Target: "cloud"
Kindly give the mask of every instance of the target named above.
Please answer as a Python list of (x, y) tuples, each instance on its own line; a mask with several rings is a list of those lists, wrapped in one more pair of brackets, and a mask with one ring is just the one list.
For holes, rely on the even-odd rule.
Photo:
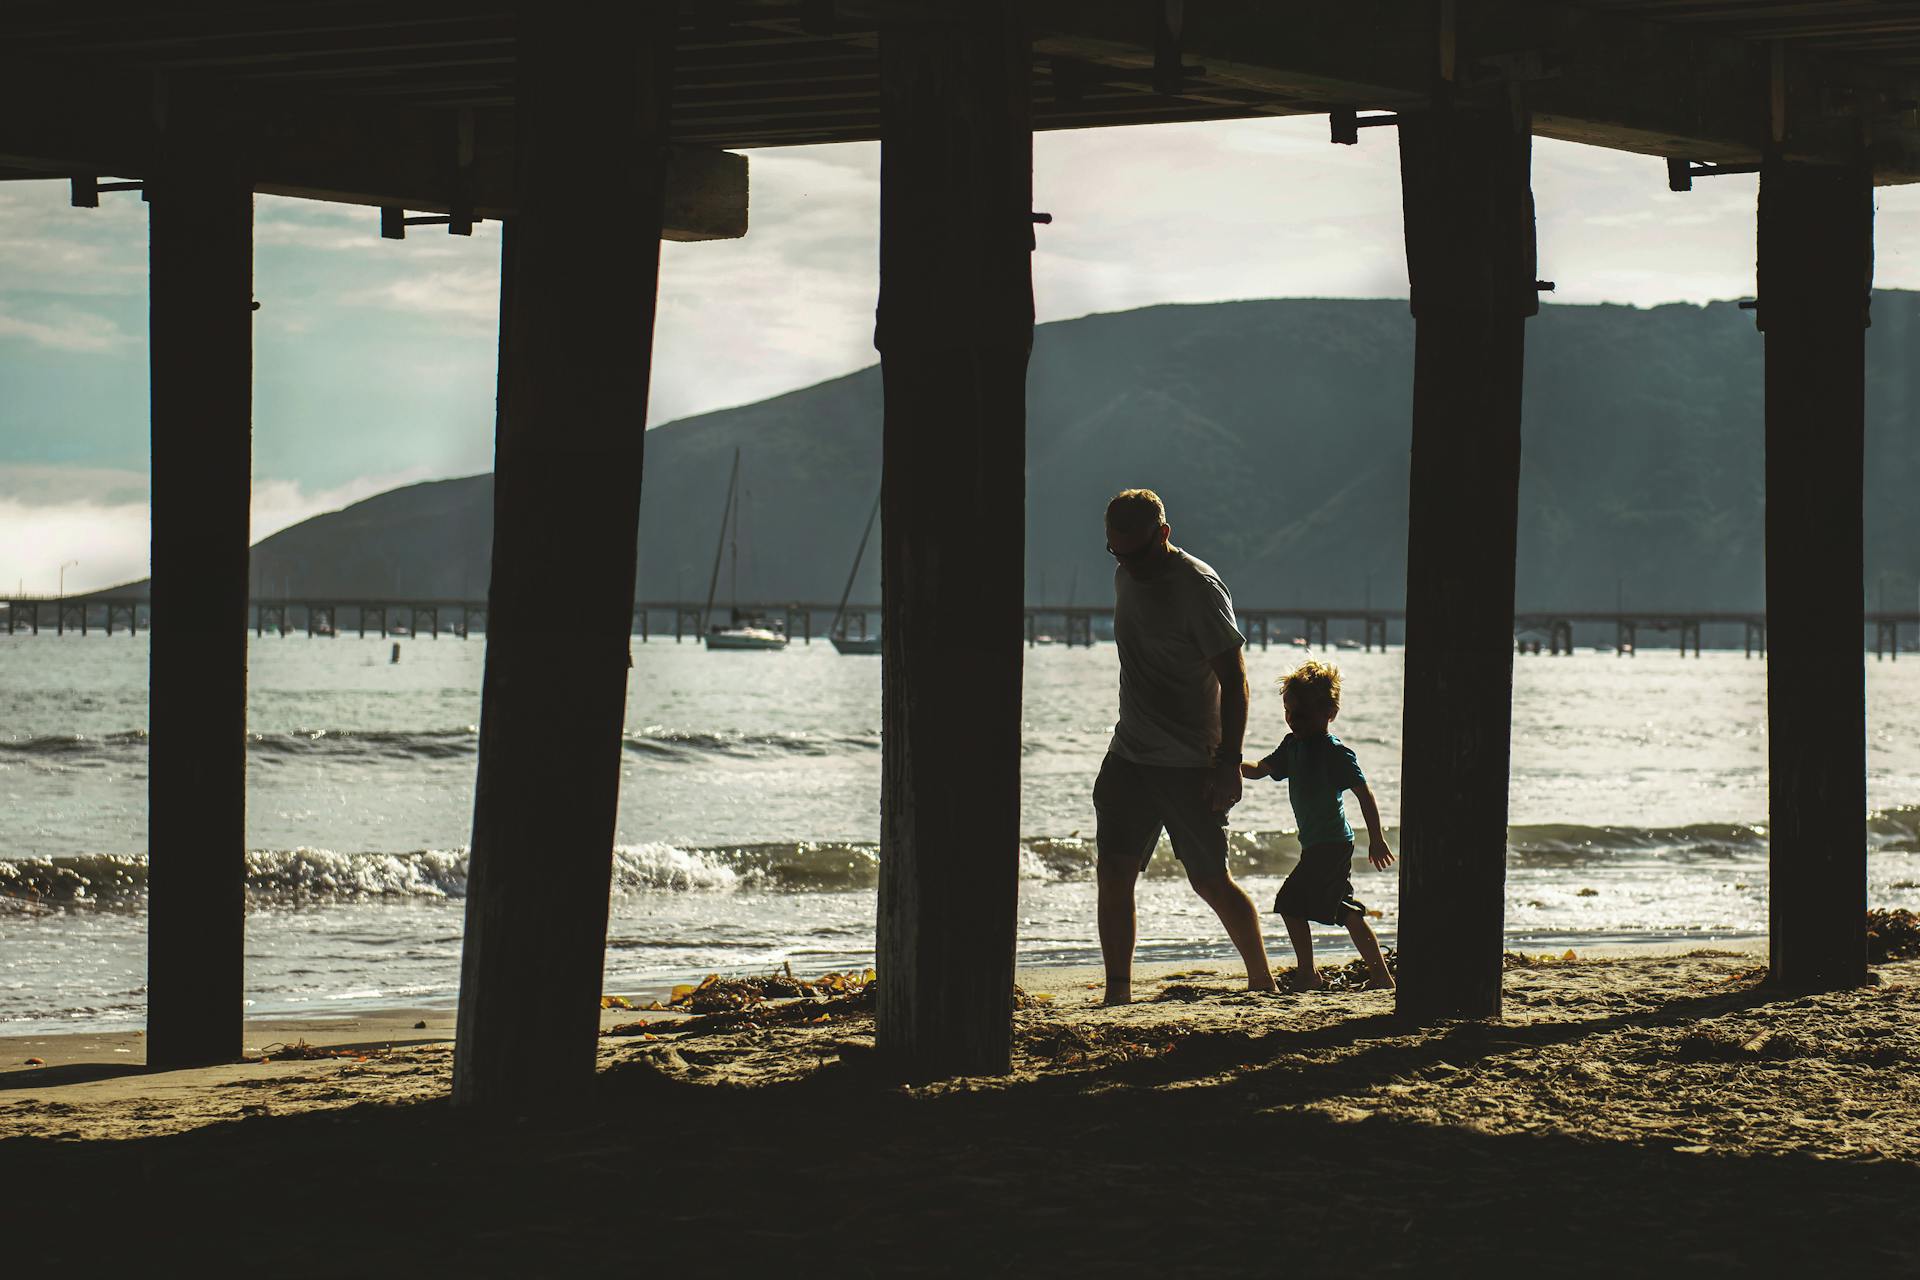
[(436, 477), (435, 469), (422, 466), (392, 472), (358, 477), (344, 484), (312, 492), (293, 480), (256, 478), (253, 485), (250, 527), (254, 542), (321, 513), (334, 511), (388, 490)]
[[(126, 469), (32, 465), (0, 465), (0, 590), (51, 593), (61, 585), (60, 565), (77, 560), (64, 571), (65, 589), (88, 591), (146, 577), (149, 570), (151, 533), (148, 474)], [(253, 488), (250, 525), (253, 542), (294, 524), (399, 486), (431, 478), (431, 468), (422, 467), (359, 477), (343, 485), (311, 491), (291, 479), (256, 478)]]
[(402, 276), (373, 286), (343, 293), (338, 299), (339, 305), (373, 307), (450, 321), (476, 331), (491, 333), (497, 328), (499, 308), (499, 277), (497, 266), (468, 265)]
[(34, 319), (11, 314), (6, 307), (0, 305), (0, 338), (19, 338), (53, 350), (94, 353), (111, 351), (118, 347), (143, 342), (142, 338), (127, 334), (110, 318), (64, 306), (52, 307), (43, 319)]

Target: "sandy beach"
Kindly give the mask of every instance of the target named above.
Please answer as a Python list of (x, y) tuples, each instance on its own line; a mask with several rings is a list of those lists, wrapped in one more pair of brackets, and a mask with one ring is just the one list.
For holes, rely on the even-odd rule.
[(871, 1070), (871, 1020), (851, 997), (804, 1008), (761, 1005), (730, 1018), (608, 1010), (597, 1087), (537, 1118), (471, 1117), (448, 1108), (449, 1012), (249, 1027), (252, 1048), (299, 1042), (347, 1049), (347, 1056), (145, 1074), (135, 1035), (0, 1041), (0, 1157), (10, 1258), (91, 1271), (121, 1264), (254, 1265), (282, 1275), (411, 1267), (548, 1274), (611, 1261), (722, 1274), (761, 1267), (853, 1275), (998, 1269), (1211, 1274), (1339, 1261), (1389, 1271), (1473, 1265), (1583, 1273), (1863, 1265), (1910, 1275), (1920, 1208), (1920, 1118), (1912, 1076), (1920, 1055), (1920, 960), (1880, 965), (1876, 986), (1817, 997), (1769, 992), (1751, 951), (1534, 962), (1508, 970), (1504, 1019), (1415, 1030), (1395, 1022), (1389, 993), (1249, 995), (1235, 972), (1203, 966), (1143, 971), (1132, 1007), (1102, 1009), (1087, 971), (1023, 973), (1012, 1076), (888, 1087)]

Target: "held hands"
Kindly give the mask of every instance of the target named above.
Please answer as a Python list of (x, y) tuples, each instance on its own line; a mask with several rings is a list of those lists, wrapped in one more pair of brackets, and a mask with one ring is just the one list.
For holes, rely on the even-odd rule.
[(1243, 761), (1239, 767), (1240, 776), (1245, 779), (1259, 779), (1267, 776), (1266, 770), (1261, 762)]
[(1241, 798), (1241, 779), (1246, 765), (1220, 764), (1211, 769), (1203, 785), (1203, 796), (1212, 812), (1225, 815)]
[(1384, 870), (1395, 862), (1395, 857), (1384, 839), (1369, 841), (1368, 860), (1376, 870)]

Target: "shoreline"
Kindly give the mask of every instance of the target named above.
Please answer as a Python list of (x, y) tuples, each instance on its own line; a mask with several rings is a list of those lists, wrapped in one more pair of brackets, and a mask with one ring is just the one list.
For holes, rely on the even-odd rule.
[[(79, 1131), (81, 1136), (127, 1136), (110, 1119), (115, 1109), (132, 1104), (151, 1123), (134, 1132), (190, 1127), (234, 1117), (218, 1104), (221, 1091), (247, 1088), (266, 1077), (289, 1086), (361, 1069), (378, 1076), (386, 1063), (410, 1061), (409, 1075), (447, 1079), (457, 1019), (454, 1008), (396, 1007), (341, 1016), (249, 1019), (244, 1028), (242, 1060), (205, 1067), (151, 1072), (145, 1066), (145, 1037), (142, 1031), (65, 1032), (0, 1036), (0, 1138), (34, 1135), (33, 1108), (47, 1104), (100, 1113), (100, 1125)], [(1508, 970), (1508, 985), (1527, 972), (1592, 972), (1615, 965), (1625, 976), (1664, 964), (1712, 963), (1744, 972), (1766, 963), (1765, 940), (1740, 945), (1616, 944), (1595, 946), (1566, 962), (1558, 953), (1537, 953), (1547, 963), (1539, 970)], [(1154, 1006), (1156, 992), (1193, 987), (1227, 999), (1261, 1000), (1243, 991), (1244, 973), (1235, 963), (1201, 959), (1136, 965), (1135, 1004), (1106, 1014), (1126, 1019)], [(1105, 979), (1099, 966), (1049, 966), (1017, 970), (1016, 983), (1031, 1001), (1081, 1013), (1098, 1006)], [(682, 1010), (646, 1011), (636, 999), (634, 1008), (601, 1010), (603, 1068), (610, 1051), (653, 1038), (607, 1035), (612, 1029), (645, 1021), (664, 1040), (689, 1016)], [(1270, 1009), (1278, 1019), (1297, 1012), (1333, 1013), (1359, 993), (1279, 998)], [(352, 1097), (354, 1101), (426, 1102), (438, 1094), (411, 1085), (390, 1096)], [(300, 1044), (343, 1056), (283, 1056), (275, 1050)], [(1370, 1014), (1391, 1012), (1391, 998), (1383, 993), (1365, 993)]]
[[(370, 1006), (326, 1014), (301, 1015), (278, 1013), (243, 1018), (243, 1050), (254, 1056), (273, 1043), (305, 1039), (313, 1045), (341, 1046), (352, 1044), (452, 1042), (457, 1009), (452, 997), (443, 1002)], [(41, 1057), (49, 1067), (86, 1061), (144, 1063), (144, 1028), (116, 1026), (104, 1029), (60, 1028), (35, 1031), (0, 1030), (0, 1078), (30, 1057)], [(1581, 959), (1654, 958), (1718, 951), (1757, 955), (1764, 964), (1767, 939), (1742, 936), (1720, 939), (1575, 944), (1569, 948)], [(1027, 990), (1051, 991), (1104, 980), (1099, 965), (1038, 965), (1016, 969), (1016, 984)], [(1217, 968), (1238, 963), (1230, 958), (1201, 956), (1135, 964), (1136, 984), (1159, 980), (1169, 973), (1201, 967)], [(666, 999), (671, 983), (609, 991), (627, 998), (638, 1008), (646, 1002)], [(1353, 949), (1328, 942), (1316, 945), (1316, 955), (1346, 960)], [(1290, 966), (1291, 950), (1268, 942), (1277, 971)], [(603, 1010), (603, 1028), (636, 1016), (631, 1010)], [(1556, 944), (1525, 944), (1546, 951), (1560, 947)], [(689, 973), (683, 980), (696, 983), (706, 975)]]

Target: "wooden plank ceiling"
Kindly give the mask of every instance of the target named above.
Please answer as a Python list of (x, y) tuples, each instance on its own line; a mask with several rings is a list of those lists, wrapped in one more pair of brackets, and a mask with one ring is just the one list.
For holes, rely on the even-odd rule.
[(1747, 40), (1787, 40), (1802, 48), (1895, 69), (1920, 68), (1920, 0), (1574, 0), (1580, 6)]
[[(141, 80), (158, 75), (173, 84), (213, 83), (273, 102), (351, 102), (359, 109), (507, 116), (513, 104), (515, 34), (510, 0), (14, 0), (0, 8), (0, 60)], [(1155, 34), (1179, 26), (1182, 5), (1161, 0), (1033, 0), (1036, 46), (1033, 89), (1036, 128), (1052, 129), (1325, 112), (1336, 107), (1389, 108), (1418, 102), (1425, 72), (1409, 73), (1406, 29), (1421, 26), (1422, 0), (1398, 0), (1391, 22), (1354, 16), (1383, 10), (1367, 0), (1185, 0), (1187, 30), (1253, 31), (1258, 43), (1183, 49)], [(677, 144), (728, 149), (873, 139), (879, 126), (876, 0), (681, 0), (673, 132)], [(1474, 12), (1570, 13), (1636, 21), (1685, 39), (1708, 36), (1724, 45), (1779, 40), (1879, 76), (1920, 67), (1920, 0), (1582, 0), (1514, 6), (1511, 0), (1458, 0), (1463, 24)], [(1292, 26), (1313, 29), (1342, 72), (1374, 59), (1396, 73), (1375, 79), (1288, 64)], [(1648, 150), (1668, 149), (1655, 132), (1612, 139), (1601, 129), (1590, 140)]]

